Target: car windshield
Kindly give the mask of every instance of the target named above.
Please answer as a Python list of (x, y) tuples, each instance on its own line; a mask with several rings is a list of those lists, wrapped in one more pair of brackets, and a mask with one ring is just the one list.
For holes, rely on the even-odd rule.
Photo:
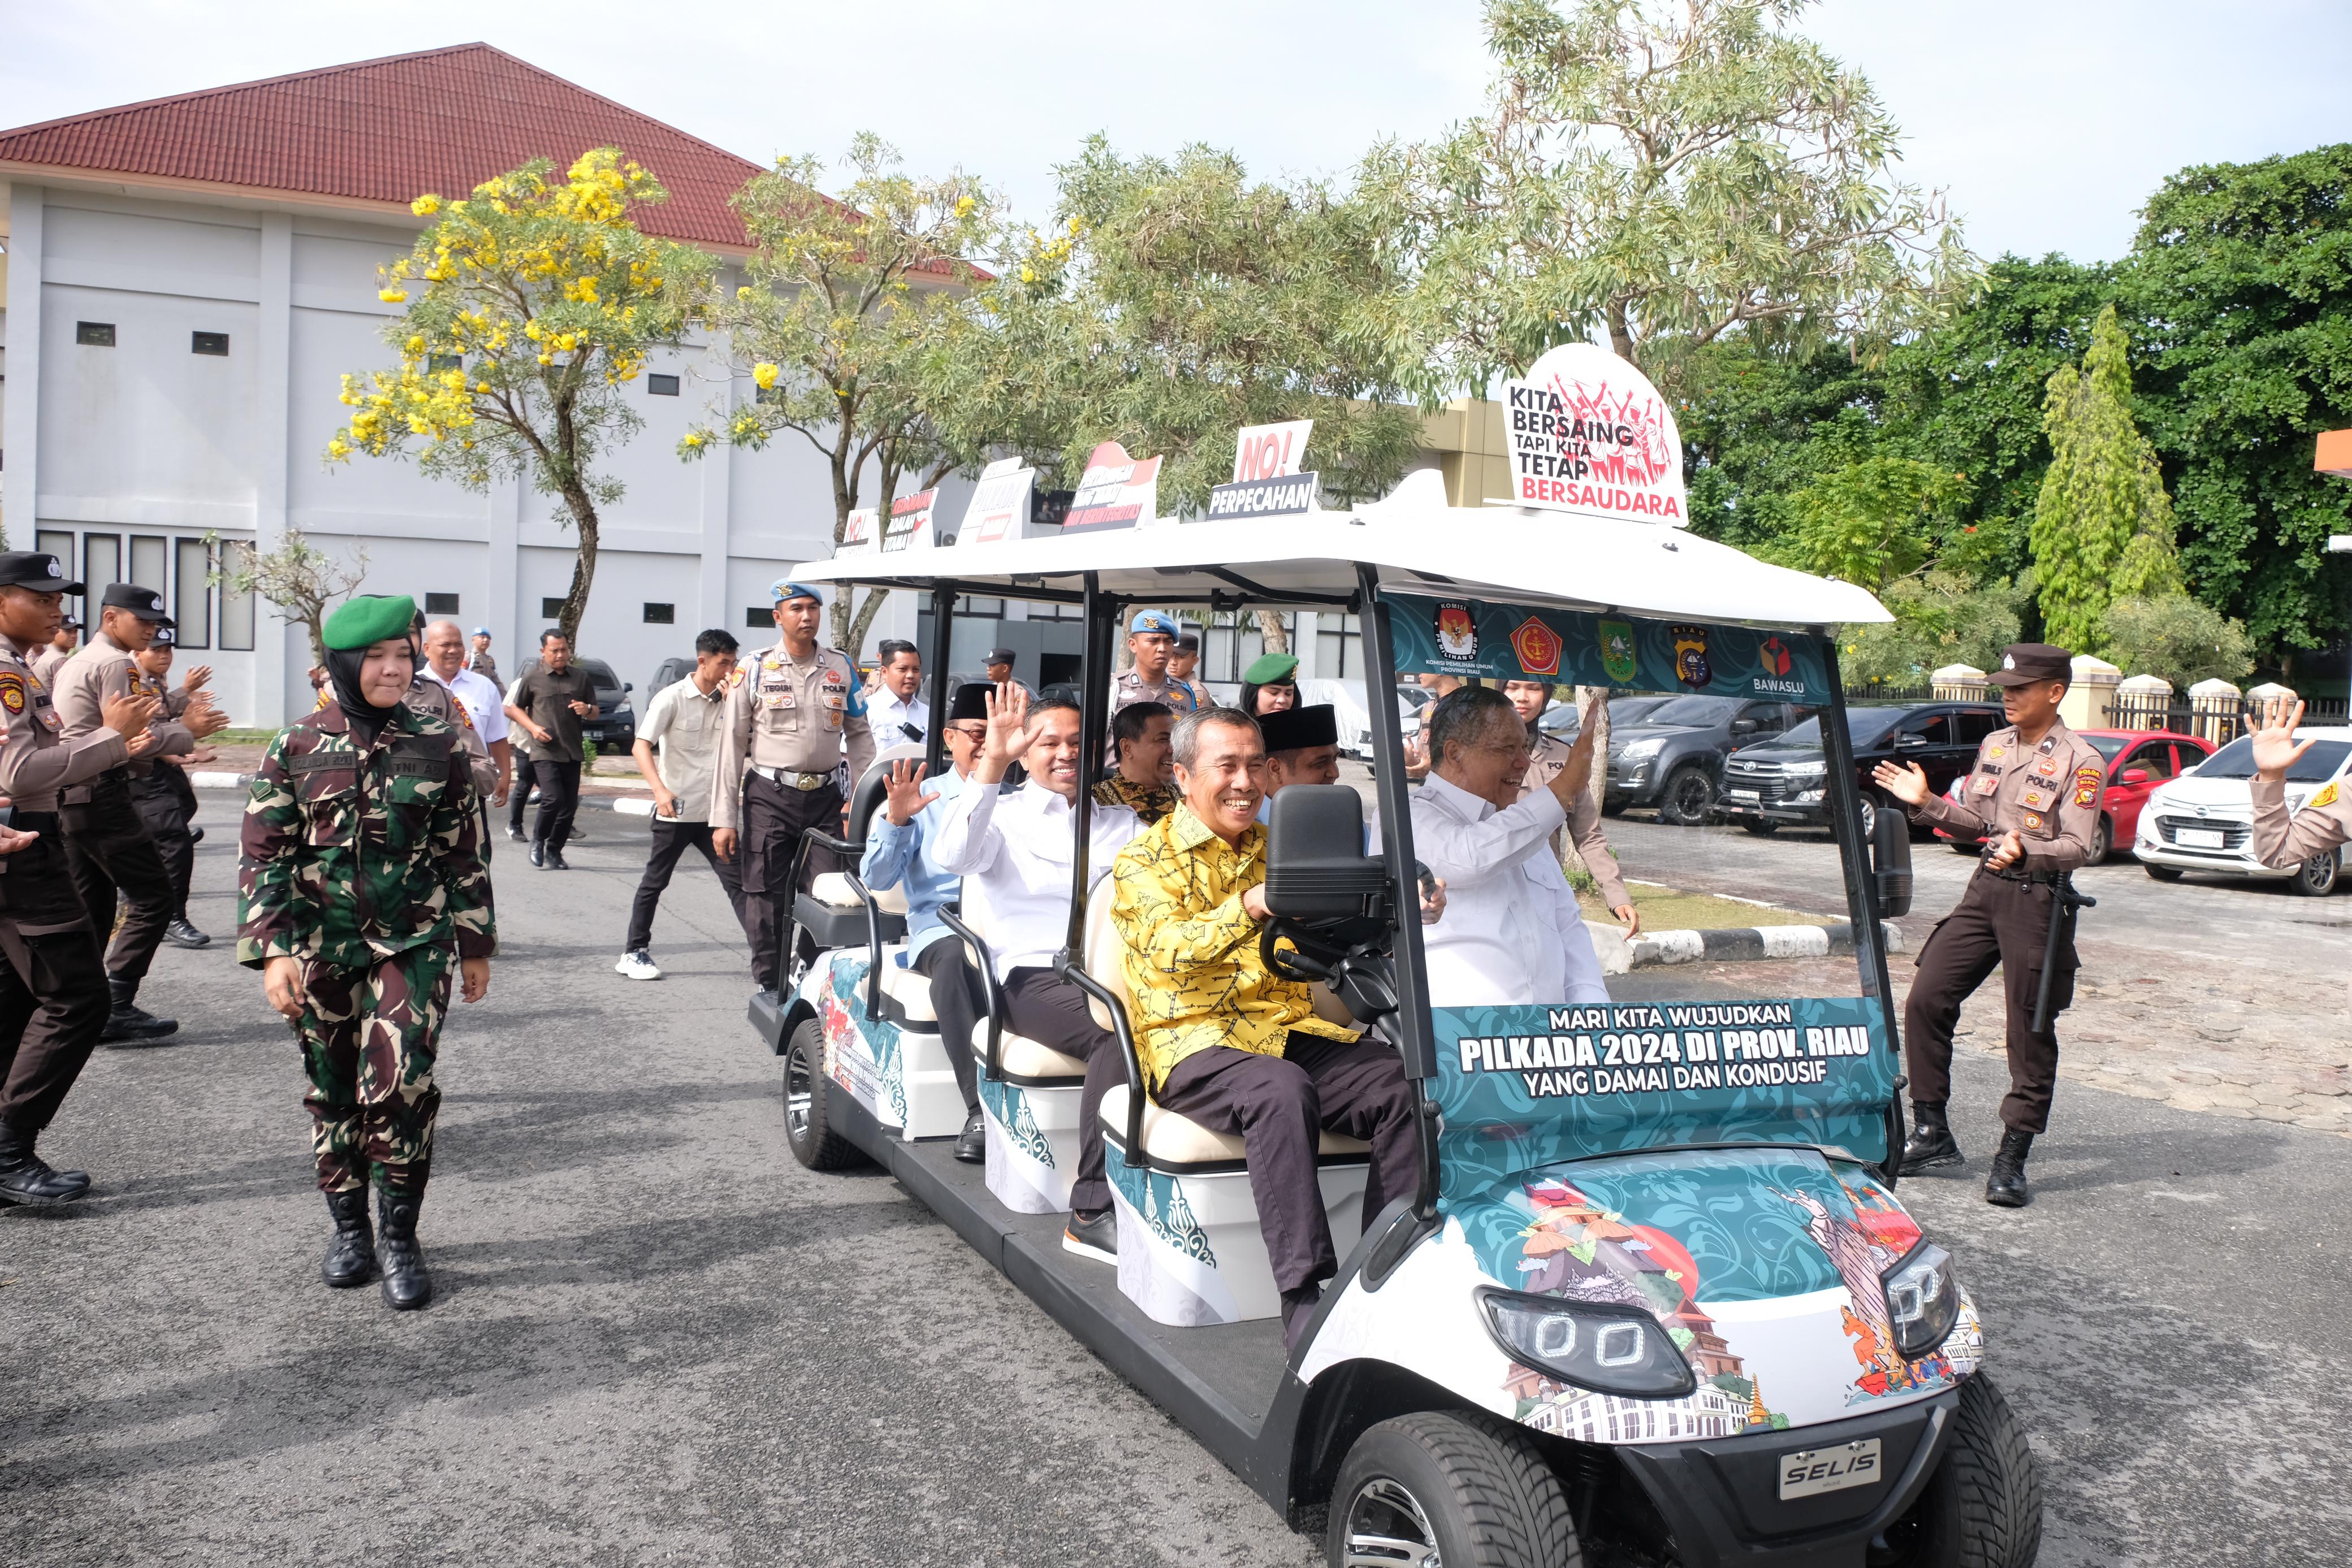
[(575, 661), (589, 675), (593, 685), (599, 688), (617, 689), (621, 684), (612, 667), (602, 660), (582, 659)]
[[(1910, 711), (1901, 708), (1858, 708), (1847, 710), (1847, 725), (1853, 744), (1858, 748), (1871, 747), (1884, 737)], [(1822, 742), (1820, 719), (1817, 715), (1793, 726), (1779, 739), (1778, 744), (1793, 747), (1811, 746), (1818, 747)]]
[(1427, 688), (1417, 685), (1401, 685), (1396, 689), (1405, 710), (1416, 713), (1432, 702), (1432, 695)]
[(2084, 737), (2095, 747), (2108, 762), (2112, 763), (2131, 741), (2129, 737), (2098, 735), (2088, 735)]
[[(2319, 783), (2333, 778), (2352, 753), (2352, 740), (2318, 740), (2287, 770), (2287, 782)], [(2252, 779), (2255, 773), (2251, 738), (2240, 737), (2190, 771), (2198, 778), (2240, 779)]]
[[(1707, 727), (1725, 722), (1739, 706), (1738, 698), (1697, 695), (1688, 695), (1669, 699), (1635, 721), (1645, 726), (1675, 726)], [(1621, 722), (1612, 713), (1612, 722)]]

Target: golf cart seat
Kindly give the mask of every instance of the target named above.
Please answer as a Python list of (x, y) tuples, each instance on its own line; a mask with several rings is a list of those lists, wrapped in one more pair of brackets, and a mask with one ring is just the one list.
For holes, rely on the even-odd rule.
[[(819, 873), (794, 900), (795, 918), (823, 950), (867, 945), (877, 927), (882, 943), (904, 942), (907, 935), (907, 904), (903, 888), (897, 887), (879, 893), (862, 892), (863, 884), (847, 871)], [(863, 845), (868, 825), (887, 801), (887, 781), (881, 759), (921, 755), (921, 747), (899, 747), (882, 754), (856, 788), (847, 812), (848, 842)], [(873, 910), (873, 925), (868, 923), (868, 898)]]
[[(969, 958), (983, 979), (989, 1015), (977, 1021), (972, 1040), (986, 1143), (984, 1179), (992, 1197), (1017, 1214), (1066, 1212), (1077, 1166), (1084, 1063), (1004, 1027), (1002, 992), (994, 977), (991, 953), (992, 915), (982, 882), (976, 878), (964, 881), (956, 924), (972, 939), (965, 941)], [(996, 1061), (991, 1066), (991, 1029), (996, 1030)]]
[[(1279, 1301), (1249, 1179), (1243, 1139), (1217, 1132), (1147, 1100), (1140, 1112), (1140, 1137), (1130, 1141), (1130, 1087), (1119, 1082), (1107, 1092), (1100, 1110), (1106, 1162), (1118, 1222), (1120, 1291), (1157, 1322), (1187, 1327), (1275, 1317)], [(1343, 1257), (1360, 1236), (1370, 1145), (1327, 1131), (1318, 1140), (1318, 1179), (1336, 1248)], [(1128, 1009), (1123, 945), (1110, 918), (1111, 891), (1108, 883), (1088, 904), (1085, 956), (1087, 972)], [(1122, 1033), (1099, 998), (1089, 998), (1097, 1021)], [(1318, 1015), (1328, 993), (1317, 987)]]

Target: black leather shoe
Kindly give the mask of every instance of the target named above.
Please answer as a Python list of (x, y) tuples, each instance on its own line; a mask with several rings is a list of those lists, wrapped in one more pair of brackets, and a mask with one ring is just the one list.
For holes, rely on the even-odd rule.
[(191, 845), (199, 844), (205, 840), (205, 829), (202, 826), (195, 826), (189, 830), (188, 838)]
[(953, 1153), (956, 1159), (967, 1164), (983, 1164), (985, 1159), (985, 1131), (983, 1113), (975, 1107), (968, 1114), (967, 1120), (957, 1139)]
[(375, 1271), (376, 1257), (369, 1218), (367, 1188), (362, 1187), (323, 1195), (336, 1228), (320, 1265), (323, 1281), (331, 1288), (344, 1289), (364, 1285)]
[(142, 1042), (163, 1038), (176, 1032), (176, 1019), (153, 1016), (134, 1004), (139, 983), (110, 977), (108, 982), (112, 1008), (100, 1036), (100, 1043), (126, 1041)]
[(568, 840), (572, 841), (585, 842), (588, 836), (575, 822), (568, 831)]
[(9, 1123), (0, 1122), (0, 1207), (17, 1205), (38, 1207), (75, 1201), (87, 1195), (91, 1184), (88, 1174), (78, 1171), (58, 1172), (51, 1167), (35, 1153), (36, 1134), (25, 1131)]
[(172, 920), (166, 926), (165, 939), (177, 947), (194, 949), (208, 946), (212, 939), (208, 935), (198, 930), (184, 918)]
[(1987, 1203), (2013, 1209), (2028, 1206), (2032, 1198), (2024, 1168), (2034, 1134), (2011, 1128), (2004, 1133), (2001, 1144), (1991, 1163), (1985, 1195)]
[(508, 831), (508, 835), (510, 840), (519, 842), (527, 841), (527, 835), (523, 830), (518, 827), (510, 826)]
[(395, 1311), (415, 1310), (430, 1302), (433, 1288), (415, 1235), (422, 1193), (378, 1193), (379, 1262), (382, 1271), (382, 1294), (386, 1304)]
[(1899, 1170), (1901, 1175), (1909, 1176), (1940, 1168), (1958, 1167), (1966, 1162), (1948, 1125), (1946, 1103), (1914, 1102), (1914, 1127), (1903, 1148)]
[(1284, 1291), (1280, 1298), (1280, 1310), (1284, 1329), (1284, 1341), (1286, 1350), (1295, 1350), (1300, 1338), (1320, 1302), (1321, 1293), (1319, 1285), (1310, 1285), (1295, 1291)]
[(560, 849), (551, 847), (546, 850), (544, 859), (545, 868), (566, 872), (570, 868)]
[(1118, 1239), (1115, 1209), (1107, 1208), (1090, 1217), (1073, 1216), (1066, 1228), (1063, 1243), (1065, 1250), (1100, 1261), (1117, 1264)]
[(535, 867), (542, 867), (545, 862), (545, 850), (542, 842), (534, 841), (530, 843), (528, 852), (529, 862)]

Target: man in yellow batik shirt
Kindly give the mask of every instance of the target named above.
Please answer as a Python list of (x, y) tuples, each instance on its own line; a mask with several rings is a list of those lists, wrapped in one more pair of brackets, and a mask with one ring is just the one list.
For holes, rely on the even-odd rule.
[(1286, 1343), (1295, 1343), (1338, 1265), (1317, 1176), (1317, 1148), (1323, 1129), (1370, 1141), (1373, 1155), (1364, 1198), (1367, 1220), (1391, 1199), (1412, 1191), (1417, 1176), (1410, 1090), (1393, 1049), (1315, 1015), (1307, 985), (1274, 977), (1259, 954), (1267, 830), (1255, 821), (1265, 791), (1265, 754), (1257, 724), (1234, 709), (1213, 709), (1181, 716), (1171, 735), (1179, 802), (1170, 814), (1129, 844), (1115, 862), (1112, 918), (1126, 948), (1125, 972), (1147, 1083), (1156, 1103), (1216, 1132), (1244, 1138), (1253, 1193), (1282, 1302)]

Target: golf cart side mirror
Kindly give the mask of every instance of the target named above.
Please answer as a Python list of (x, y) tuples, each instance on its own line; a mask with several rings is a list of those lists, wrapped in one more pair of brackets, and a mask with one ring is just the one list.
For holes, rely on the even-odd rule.
[(1265, 894), (1269, 911), (1276, 915), (1307, 924), (1349, 920), (1364, 915), (1369, 901), (1380, 895), (1387, 880), (1384, 862), (1363, 855), (1363, 803), (1354, 789), (1341, 785), (1291, 785), (1272, 798)]
[(1875, 812), (1872, 843), (1874, 887), (1879, 914), (1882, 918), (1898, 917), (1911, 912), (1914, 883), (1909, 823), (1905, 813), (1891, 806), (1883, 806)]

